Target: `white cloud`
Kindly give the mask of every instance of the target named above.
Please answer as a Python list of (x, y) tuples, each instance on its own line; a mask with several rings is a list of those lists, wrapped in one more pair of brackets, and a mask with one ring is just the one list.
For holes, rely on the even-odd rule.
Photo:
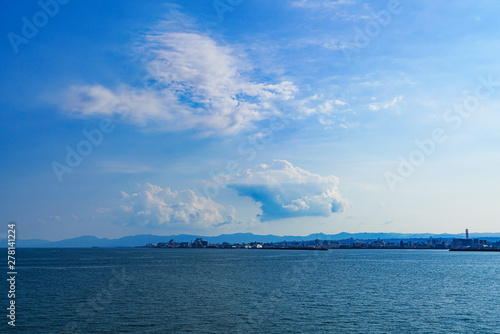
[(322, 36), (318, 36), (294, 39), (293, 41), (288, 44), (288, 47), (293, 48), (303, 48), (320, 47), (329, 50), (340, 50), (345, 49), (350, 46), (345, 42), (336, 38), (332, 38), (331, 35), (324, 35)]
[(234, 213), (234, 208), (230, 207), (225, 207), (219, 204), (207, 197), (202, 197), (198, 196), (191, 190), (176, 191), (169, 188), (164, 189), (159, 186), (147, 183), (140, 187), (139, 191), (129, 194), (122, 192), (123, 204), (121, 207), (121, 211), (128, 223), (143, 226), (195, 227), (204, 228), (235, 222)]
[(383, 107), (385, 109), (389, 107), (393, 107), (394, 106), (399, 102), (403, 100), (403, 96), (402, 95), (398, 95), (400, 96), (397, 96), (391, 101), (385, 103)]
[(348, 103), (339, 99), (333, 99), (327, 100), (322, 103), (317, 104), (317, 102), (315, 106), (311, 106), (312, 101), (317, 101), (321, 97), (317, 95), (314, 95), (307, 98), (302, 99), (299, 103), (299, 108), (298, 108), (300, 112), (306, 115), (321, 114), (329, 114), (333, 112), (344, 111), (344, 109), (340, 109), (341, 107), (345, 107), (349, 106)]
[(162, 130), (173, 131), (193, 129), (201, 131), (205, 135), (238, 133), (243, 130), (254, 127), (255, 123), (280, 112), (276, 106), (277, 102), (288, 100), (293, 98), (298, 88), (289, 80), (278, 80), (274, 83), (262, 82), (252, 79), (249, 74), (254, 68), (244, 60), (245, 56), (229, 46), (218, 42), (208, 35), (200, 33), (183, 25), (182, 19), (177, 18), (179, 25), (184, 31), (171, 31), (174, 26), (171, 21), (166, 21), (158, 25), (147, 33), (137, 50), (149, 75), (145, 81), (146, 86), (135, 88), (125, 85), (114, 88), (109, 88), (98, 85), (84, 85), (71, 87), (62, 103), (62, 108), (75, 114), (88, 116), (101, 115), (119, 115), (134, 123), (144, 126), (154, 125)]
[(387, 109), (395, 106), (404, 99), (402, 95), (398, 95), (391, 100), (384, 103), (375, 103), (369, 104), (369, 109), (373, 111), (377, 111), (381, 109)]
[(292, 2), (291, 1), (291, 6), (298, 9), (314, 11), (316, 20), (320, 18), (320, 17), (332, 20), (355, 21), (371, 19), (374, 19), (370, 14), (370, 5), (367, 3), (360, 4), (353, 0), (297, 0)]
[(328, 216), (333, 213), (343, 211), (347, 204), (337, 191), (338, 178), (334, 176), (321, 176), (293, 166), (290, 162), (283, 160), (275, 160), (271, 166), (263, 164), (254, 169), (247, 170), (240, 174), (227, 186), (238, 191), (239, 195), (249, 197), (261, 204), (262, 215), (259, 217), (264, 221), (291, 217), (310, 216)]
[[(297, 117), (299, 119), (310, 116), (317, 115), (318, 122), (327, 128), (329, 128), (336, 124), (340, 127), (345, 128), (347, 127), (345, 123), (345, 117), (339, 117), (340, 114), (344, 114), (351, 111), (349, 104), (343, 100), (337, 99), (330, 99), (325, 101), (322, 96), (314, 95), (298, 101), (298, 109), (300, 113)], [(324, 100), (321, 104), (318, 100)]]

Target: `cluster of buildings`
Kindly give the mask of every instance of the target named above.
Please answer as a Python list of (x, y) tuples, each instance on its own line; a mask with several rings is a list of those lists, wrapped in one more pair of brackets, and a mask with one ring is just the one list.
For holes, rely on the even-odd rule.
[(201, 238), (196, 238), (194, 242), (175, 242), (173, 238), (168, 242), (153, 243), (149, 243), (145, 246), (148, 248), (217, 248), (215, 247), (210, 247), (213, 246), (206, 241), (205, 241)]
[(312, 249), (325, 248), (322, 243), (317, 242), (320, 240), (313, 241), (291, 242), (284, 241), (280, 242), (263, 243), (261, 242), (239, 243), (230, 243), (226, 242), (218, 243), (210, 243), (201, 238), (197, 238), (192, 242), (175, 242), (173, 239), (168, 242), (153, 243), (149, 243), (145, 246), (148, 248), (209, 248), (232, 249), (304, 249)]
[(468, 229), (465, 230), (466, 238), (464, 239), (453, 239), (453, 241), (451, 249), (456, 250), (468, 250), (468, 249), (472, 250), (495, 249), (500, 249), (500, 242), (490, 243), (486, 240), (478, 239), (469, 239), (469, 233)]
[(175, 242), (173, 239), (168, 242), (152, 243), (147, 244), (146, 247), (151, 248), (209, 248), (232, 249), (295, 249), (299, 250), (352, 249), (440, 249), (463, 250), (500, 250), (500, 241), (493, 242), (481, 239), (470, 239), (467, 228), (465, 239), (438, 239), (430, 237), (426, 239), (386, 240), (358, 240), (353, 238), (342, 240), (322, 240), (318, 239), (307, 241), (287, 241), (263, 243), (259, 242), (243, 243), (210, 243), (201, 238), (197, 238), (192, 242)]

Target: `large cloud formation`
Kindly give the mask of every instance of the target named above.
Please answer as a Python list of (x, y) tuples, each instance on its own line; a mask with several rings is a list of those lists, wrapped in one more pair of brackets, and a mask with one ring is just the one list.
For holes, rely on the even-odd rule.
[(222, 225), (236, 221), (234, 220), (234, 208), (227, 208), (206, 197), (199, 197), (191, 190), (175, 191), (168, 188), (163, 189), (159, 186), (147, 183), (140, 187), (139, 191), (129, 194), (122, 191), (122, 195), (125, 202), (121, 207), (121, 211), (128, 217), (127, 221), (133, 224), (145, 226), (175, 226), (179, 227), (186, 226), (203, 228)]
[(266, 221), (290, 217), (313, 216), (329, 216), (330, 214), (343, 211), (347, 203), (337, 192), (338, 178), (332, 175), (324, 177), (293, 166), (290, 162), (283, 160), (275, 160), (271, 166), (263, 164), (254, 169), (247, 170), (240, 174), (227, 186), (236, 190), (240, 196), (247, 196), (261, 204), (262, 215), (260, 215), (261, 221)]
[(71, 86), (62, 103), (62, 108), (76, 115), (90, 116), (115, 115), (141, 126), (153, 125), (161, 130), (174, 131), (194, 129), (205, 135), (233, 134), (254, 127), (255, 123), (280, 112), (275, 103), (293, 98), (297, 88), (291, 81), (277, 79), (274, 83), (260, 82), (251, 78), (253, 68), (245, 59), (245, 55), (205, 34), (200, 33), (185, 23), (182, 17), (178, 17), (172, 21), (164, 21), (146, 34), (137, 48), (139, 55), (148, 74), (140, 87), (132, 87), (124, 84), (111, 88), (96, 84)]

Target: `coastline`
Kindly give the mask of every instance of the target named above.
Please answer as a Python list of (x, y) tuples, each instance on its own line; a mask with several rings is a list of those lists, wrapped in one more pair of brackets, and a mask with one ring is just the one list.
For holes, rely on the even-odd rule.
[(500, 249), (450, 249), (450, 251), (470, 252), (500, 252)]

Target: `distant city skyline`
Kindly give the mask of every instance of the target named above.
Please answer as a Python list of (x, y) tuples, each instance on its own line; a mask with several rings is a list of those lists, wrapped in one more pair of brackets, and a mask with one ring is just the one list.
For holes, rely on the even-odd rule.
[(318, 0), (270, 1), (123, 1), (118, 4), (92, 0), (83, 2), (48, 0), (6, 4), (1, 22), (0, 67), (1, 106), (0, 217), (5, 223), (16, 220), (19, 239), (58, 240), (88, 235), (111, 239), (140, 234), (170, 235), (185, 234), (212, 236), (242, 232), (283, 235), (335, 234), (340, 232), (461, 233), (468, 227), (471, 233), (498, 232), (500, 209), (498, 202), (500, 71), (497, 15), (500, 3), (492, 2), (397, 1)]

